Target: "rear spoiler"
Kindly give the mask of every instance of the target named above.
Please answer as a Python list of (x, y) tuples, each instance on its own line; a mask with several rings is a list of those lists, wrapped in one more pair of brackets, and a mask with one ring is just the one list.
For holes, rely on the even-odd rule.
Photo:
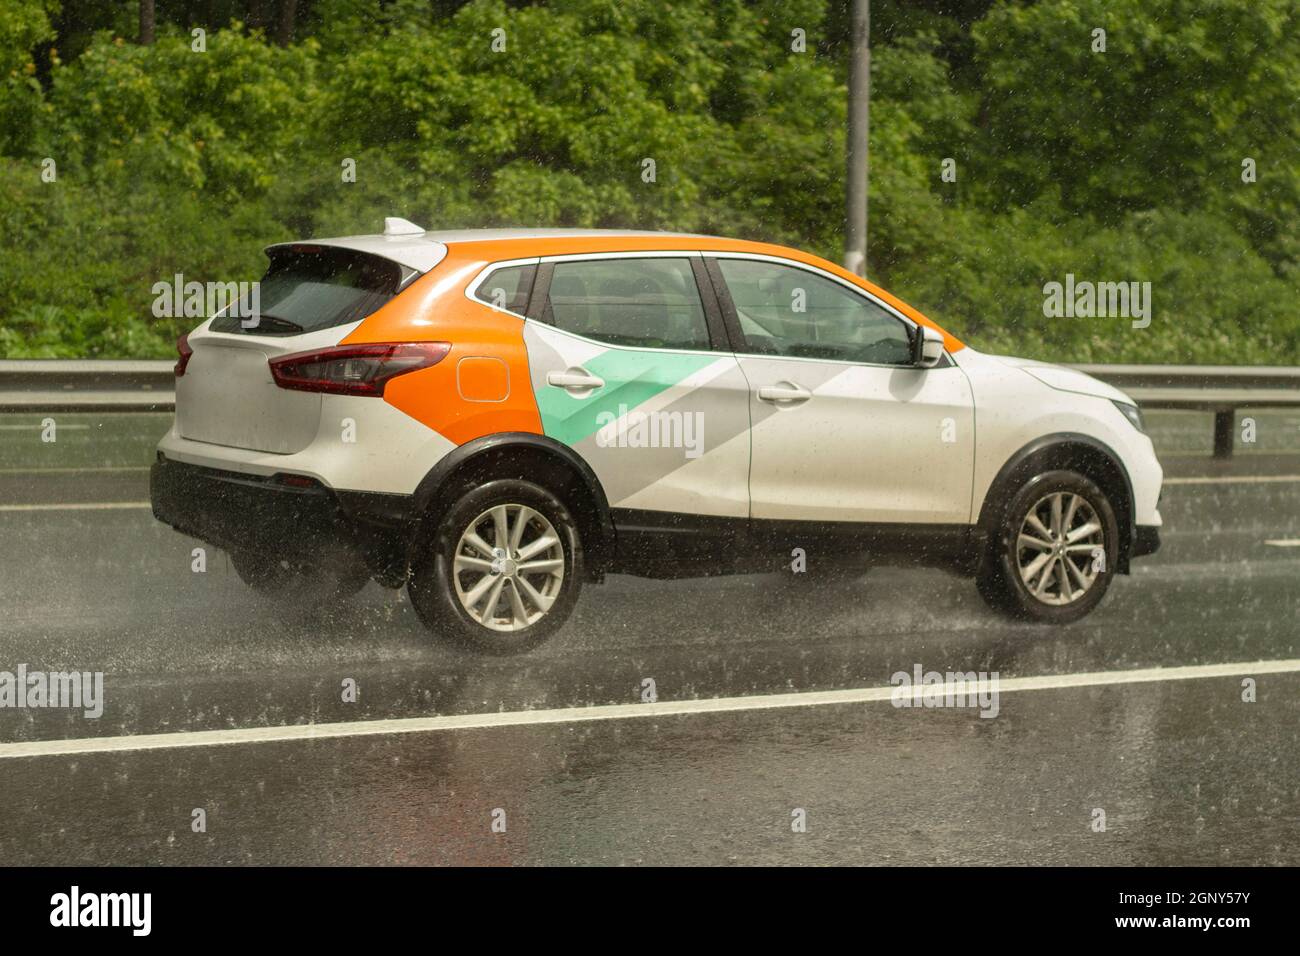
[(447, 256), (448, 250), (446, 245), (437, 241), (423, 238), (422, 234), (388, 236), (378, 235), (303, 240), (275, 244), (265, 247), (264, 252), (269, 256), (273, 250), (285, 249), (297, 246), (324, 246), (344, 249), (380, 257), (395, 262), (407, 269), (422, 274), (433, 269)]

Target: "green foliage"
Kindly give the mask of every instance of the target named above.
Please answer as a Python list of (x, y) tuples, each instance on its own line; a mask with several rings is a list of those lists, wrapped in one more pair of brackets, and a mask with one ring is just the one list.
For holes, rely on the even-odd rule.
[[(1300, 208), (1300, 121), (1300, 7), (1291, 0), (1048, 0), (1030, 5), (1000, 4), (973, 29), (985, 80), (986, 125), (981, 146), (1000, 191), (990, 194), (1000, 205), (1019, 204), (1048, 193), (1059, 194), (1064, 215), (1087, 214), (1115, 224), (1134, 209), (1211, 209), (1248, 237), (1275, 263), (1285, 256), (1280, 237), (1284, 226), (1293, 230)], [(1248, 156), (1259, 162), (1259, 184), (1243, 189), (1241, 161)], [(1092, 53), (1092, 29), (1106, 30), (1106, 53)]]
[(40, 142), (49, 155), (60, 156), (92, 180), (129, 172), (135, 184), (178, 183), (202, 193), (202, 199), (212, 210), (265, 190), (279, 177), (282, 166), (298, 159), (293, 140), (312, 125), (310, 105), (314, 98), (315, 44), (282, 50), (235, 30), (223, 30), (206, 37), (206, 52), (193, 52), (189, 35), (173, 31), (146, 48), (100, 35), (76, 62), (54, 72), (46, 115), (50, 124)]
[[(132, 5), (75, 9), (42, 0), (8, 0), (0, 19), (0, 355), (164, 356), (186, 323), (152, 317), (152, 284), (182, 271), (188, 279), (240, 281), (261, 273), (263, 245), (291, 237), (374, 232), (384, 215), (401, 215), (435, 228), (517, 224), (663, 228), (782, 241), (838, 260), (842, 245), (847, 5), (826, 0), (556, 0), (547, 4), (482, 0), (319, 0), (304, 7), (296, 42), (282, 49), (243, 21), (252, 5), (231, 0), (206, 5), (206, 52), (195, 52), (181, 6), (159, 4), (158, 42), (145, 48), (130, 41)], [(1300, 11), (1292, 0), (959, 0), (881, 0), (873, 6), (870, 226), (870, 275), (978, 347), (1062, 361), (1295, 362), (1300, 358), (1300, 164)], [(1136, 331), (1126, 319), (1053, 319), (1043, 316), (1043, 285), (1069, 273), (1081, 280), (1152, 282), (1153, 325)], [(1257, 161), (1258, 183), (1242, 183), (1243, 158)], [(1107, 30), (1107, 52), (1092, 52), (1092, 29)], [(956, 160), (957, 182), (940, 180), (943, 159)], [(58, 180), (42, 182), (41, 161), (57, 161)], [(807, 34), (807, 52), (792, 51), (794, 30)], [(343, 161), (356, 162), (356, 182), (342, 181)], [(654, 160), (655, 181), (643, 181), (644, 161)]]
[(31, 53), (33, 48), (52, 39), (54, 35), (49, 16), (51, 6), (57, 12), (57, 4), (51, 4), (41, 0), (6, 0), (6, 4), (0, 5), (0, 77), (7, 77), (14, 74), (35, 73), (35, 68)]
[(31, 52), (34, 48), (53, 39), (54, 33), (48, 14), (58, 6), (45, 0), (6, 0), (0, 7), (0, 155), (4, 155), (19, 147), (31, 133), (41, 102), (41, 87), (36, 77), (37, 67)]
[[(1104, 227), (1083, 219), (1052, 226), (1056, 211), (1030, 208), (995, 217), (986, 213), (945, 214), (952, 259), (943, 269), (916, 262), (899, 267), (894, 285), (911, 289), (917, 301), (952, 302), (951, 323), (982, 350), (1076, 362), (1159, 362), (1195, 364), (1287, 364), (1300, 354), (1300, 322), (1295, 321), (1296, 289), (1277, 277), (1241, 236), (1224, 229), (1217, 214), (1158, 211), (1136, 214), (1120, 227)], [(1130, 318), (1047, 318), (1043, 312), (1045, 282), (1064, 282), (1068, 273), (1078, 281), (1150, 281), (1153, 320), (1148, 328), (1134, 329)]]

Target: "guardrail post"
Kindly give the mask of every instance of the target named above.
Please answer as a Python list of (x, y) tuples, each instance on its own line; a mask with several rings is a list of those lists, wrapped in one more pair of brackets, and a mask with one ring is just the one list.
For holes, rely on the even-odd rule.
[(1233, 409), (1219, 409), (1214, 412), (1214, 427), (1213, 458), (1229, 458), (1233, 455), (1234, 441), (1235, 414)]

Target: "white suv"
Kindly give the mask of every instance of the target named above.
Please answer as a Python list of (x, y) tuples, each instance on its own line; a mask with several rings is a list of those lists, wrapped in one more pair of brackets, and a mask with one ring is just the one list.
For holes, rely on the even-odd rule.
[(888, 293), (813, 255), (765, 244), (703, 236), (574, 230), (431, 232), (393, 218), (383, 234), (272, 245), (256, 322), (219, 314), (178, 343), (176, 422), (159, 446), (152, 482), (155, 515), (179, 530), (229, 550), (236, 570), (253, 588), (280, 594), (315, 585), (348, 594), (372, 578), (389, 588), (408, 586), (416, 610), (437, 634), (497, 654), (531, 648), (562, 624), (583, 585), (613, 571), (665, 577), (785, 568), (800, 548), (811, 572), (863, 553), (873, 562), (920, 561), (971, 574), (991, 605), (1021, 617), (1055, 623), (1073, 621), (1097, 606), (1115, 573), (1157, 548), (1162, 473), (1135, 403), (1118, 390), (1069, 368), (979, 353)]

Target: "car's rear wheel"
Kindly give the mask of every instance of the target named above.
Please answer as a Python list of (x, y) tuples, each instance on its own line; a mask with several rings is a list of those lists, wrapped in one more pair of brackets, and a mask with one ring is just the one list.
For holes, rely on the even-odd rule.
[(1118, 551), (1118, 526), (1112, 505), (1095, 482), (1073, 471), (1057, 470), (1038, 475), (1021, 487), (1008, 503), (976, 579), (981, 594), (992, 607), (1017, 618), (1061, 625), (1080, 619), (1098, 605), (1108, 588)]
[(584, 558), (577, 526), (565, 505), (552, 493), (532, 482), (504, 478), (466, 491), (421, 540), (408, 588), (414, 608), (427, 626), (440, 637), (485, 653), (503, 655), (523, 652), (537, 646), (555, 632), (569, 616), (580, 592)]

